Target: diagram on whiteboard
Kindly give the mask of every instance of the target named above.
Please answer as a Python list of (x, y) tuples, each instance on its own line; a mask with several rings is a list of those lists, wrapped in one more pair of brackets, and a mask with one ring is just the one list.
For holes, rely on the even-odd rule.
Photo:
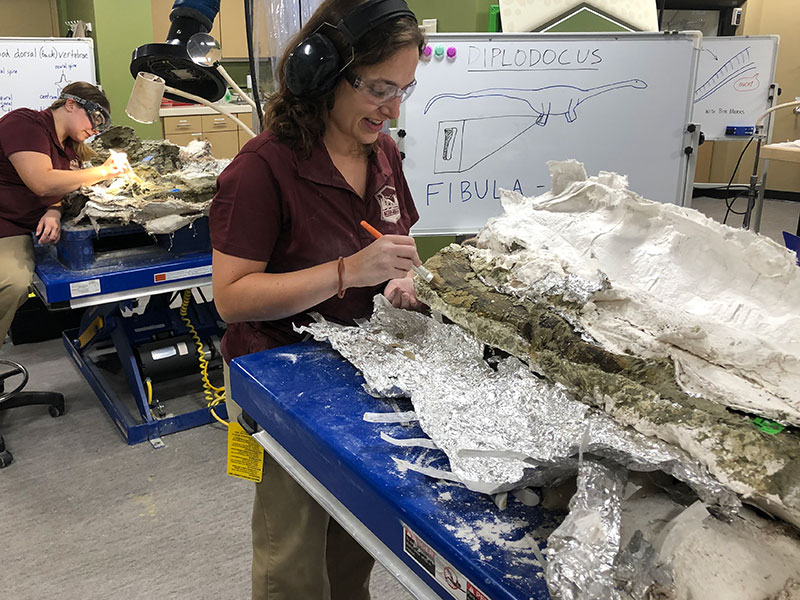
[[(465, 118), (443, 120), (438, 123), (438, 129), (434, 173), (458, 173), (467, 171), (501, 150), (536, 125), (542, 127), (546, 126), (551, 116), (563, 116), (568, 123), (573, 123), (578, 119), (577, 106), (598, 95), (626, 88), (647, 89), (647, 83), (640, 79), (629, 79), (591, 88), (581, 88), (569, 85), (555, 85), (532, 89), (510, 88), (488, 88), (461, 94), (449, 93), (438, 94), (430, 99), (424, 109), (424, 114), (428, 114), (434, 107), (448, 110), (449, 115), (454, 112), (453, 102), (459, 102), (457, 113)], [(473, 117), (469, 115), (469, 101), (480, 98), (497, 98), (491, 105), (492, 110), (497, 112), (497, 116), (486, 116), (486, 103), (476, 105), (481, 114)], [(520, 101), (528, 106), (529, 112), (520, 113)], [(493, 140), (487, 146), (486, 140)]]
[[(694, 95), (694, 103), (699, 102), (712, 95), (730, 82), (734, 80), (734, 90), (739, 91), (751, 91), (759, 88), (758, 72), (748, 76), (745, 74), (757, 70), (756, 64), (751, 58), (750, 45), (723, 63), (706, 81), (696, 88)], [(720, 60), (717, 56), (712, 54), (715, 60)]]
[(73, 83), (67, 78), (66, 73), (62, 72), (59, 81), (55, 82), (55, 86), (57, 90), (58, 95), (60, 95), (64, 87), (66, 87), (69, 83)]
[[(434, 173), (458, 173), (467, 171), (498, 152), (537, 124), (537, 119), (529, 115), (506, 116), (446, 121), (439, 122), (434, 167)], [(490, 148), (483, 144), (474, 143), (474, 140), (484, 140), (492, 138), (493, 142)], [(463, 141), (468, 137), (473, 140), (472, 145)]]
[[(430, 99), (424, 109), (424, 114), (428, 113), (438, 102), (441, 106), (443, 100), (468, 101), (474, 99), (491, 97), (502, 98), (527, 104), (531, 111), (536, 115), (536, 124), (542, 126), (546, 125), (551, 115), (563, 115), (568, 122), (574, 122), (578, 116), (576, 110), (579, 105), (588, 100), (599, 95), (625, 88), (646, 89), (648, 84), (640, 79), (630, 79), (590, 88), (584, 88), (568, 85), (555, 85), (531, 89), (509, 88), (489, 88), (460, 94), (448, 93), (438, 94)], [(498, 106), (498, 110), (505, 111), (504, 107)]]

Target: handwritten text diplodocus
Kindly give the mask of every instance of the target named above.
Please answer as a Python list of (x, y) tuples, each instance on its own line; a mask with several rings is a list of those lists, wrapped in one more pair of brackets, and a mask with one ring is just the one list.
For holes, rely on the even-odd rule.
[(468, 68), (472, 70), (518, 69), (522, 70), (540, 67), (593, 67), (603, 62), (599, 48), (505, 48), (497, 46), (469, 46), (468, 57)]

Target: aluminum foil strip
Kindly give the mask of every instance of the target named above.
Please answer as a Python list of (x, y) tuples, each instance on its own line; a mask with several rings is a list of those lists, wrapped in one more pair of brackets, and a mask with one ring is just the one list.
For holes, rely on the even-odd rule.
[(624, 591), (634, 600), (652, 600), (656, 598), (668, 598), (668, 590), (674, 590), (675, 584), (670, 565), (661, 563), (658, 554), (653, 545), (648, 542), (641, 531), (637, 530), (625, 548), (621, 549), (617, 556), (615, 578), (618, 588)]
[(406, 423), (417, 419), (416, 415), (414, 411), (407, 411), (405, 412), (375, 413), (371, 412), (364, 413), (363, 420), (367, 422), (380, 423)]
[(580, 463), (577, 481), (577, 491), (569, 503), (570, 513), (548, 539), (547, 559), (545, 572), (551, 596), (559, 600), (620, 600), (614, 580), (615, 567), (614, 563), (620, 547), (621, 504), (628, 474), (618, 466), (611, 467), (586, 459)]
[(399, 447), (416, 447), (432, 449), (439, 449), (430, 438), (421, 437), (423, 438), (397, 438), (389, 435), (382, 431), (379, 437), (383, 440)]
[(710, 476), (704, 467), (678, 448), (620, 425), (610, 417), (572, 398), (563, 387), (541, 380), (515, 357), (499, 361), (496, 372), (483, 359), (483, 345), (469, 333), (455, 325), (443, 323), (419, 313), (392, 308), (382, 295), (377, 295), (372, 318), (354, 328), (320, 321), (300, 330), (329, 343), (364, 374), (367, 389), (376, 396), (410, 397), (421, 427), (448, 456), (453, 473), (471, 489), (492, 494), (525, 486), (537, 487), (556, 483), (576, 473), (579, 445), (583, 442), (586, 452), (611, 459), (631, 470), (643, 471), (662, 470), (691, 486), (702, 499), (732, 512), (739, 507), (739, 499)]

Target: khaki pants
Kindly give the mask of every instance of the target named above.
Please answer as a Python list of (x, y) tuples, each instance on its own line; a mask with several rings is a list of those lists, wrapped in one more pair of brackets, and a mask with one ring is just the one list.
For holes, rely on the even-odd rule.
[(34, 269), (33, 243), (29, 234), (0, 238), (0, 347), (10, 327), (17, 310), (26, 300)]
[[(252, 519), (252, 600), (369, 600), (369, 578), (375, 560), (292, 478), (265, 452), (262, 482), (255, 485), (255, 495)], [(234, 420), (242, 410), (230, 400), (227, 364), (225, 370), (226, 403), (230, 421)]]

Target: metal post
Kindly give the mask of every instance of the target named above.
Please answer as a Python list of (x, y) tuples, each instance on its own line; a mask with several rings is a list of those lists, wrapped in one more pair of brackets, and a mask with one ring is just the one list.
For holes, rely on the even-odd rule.
[[(762, 142), (770, 143), (774, 125), (773, 114), (767, 116), (768, 121), (764, 131), (755, 131), (755, 135), (759, 136), (755, 154), (753, 173), (751, 177), (747, 206), (743, 222), (743, 227), (758, 233), (760, 229), (768, 170), (769, 161), (765, 159), (761, 171), (761, 179), (759, 184), (758, 177), (758, 171), (760, 159), (760, 150)], [(778, 83), (772, 83), (770, 87), (769, 108), (775, 107), (779, 89)]]
[(751, 228), (755, 233), (759, 233), (763, 209), (765, 194), (767, 183), (768, 160), (764, 160), (762, 167), (762, 174), (757, 196), (753, 210), (752, 226)]
[[(757, 131), (758, 137), (752, 175), (751, 174), (750, 180), (747, 205), (743, 219), (743, 227), (746, 229), (752, 229), (757, 233), (759, 229), (763, 202), (765, 179), (765, 174), (762, 178), (762, 182), (759, 186), (758, 175), (758, 171), (762, 139)], [(751, 225), (751, 216), (753, 216), (752, 226)]]

